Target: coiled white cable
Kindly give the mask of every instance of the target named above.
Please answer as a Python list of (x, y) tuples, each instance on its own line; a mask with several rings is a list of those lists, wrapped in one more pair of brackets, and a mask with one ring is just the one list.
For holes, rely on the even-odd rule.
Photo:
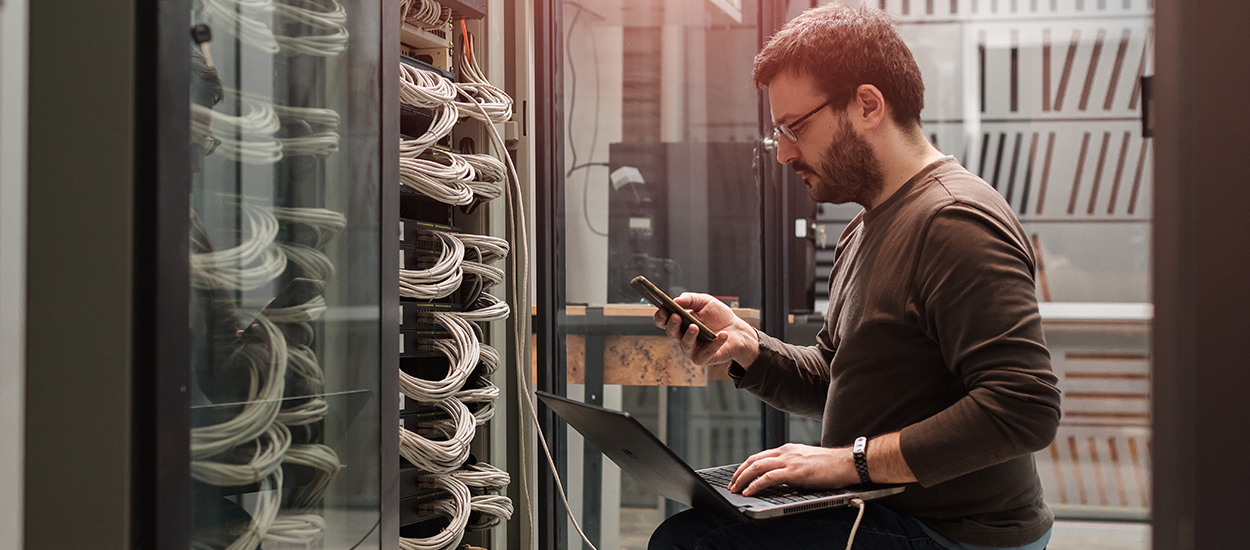
[(499, 298), (487, 293), (482, 293), (472, 310), (457, 312), (441, 312), (438, 314), (456, 316), (466, 320), (483, 322), (498, 321), (506, 320), (510, 314), (511, 310), (507, 303)]
[(221, 113), (209, 107), (195, 103), (191, 103), (193, 132), (200, 135), (211, 135), (221, 142), (215, 152), (235, 161), (251, 164), (273, 164), (283, 159), (282, 145), (273, 135), (282, 127), (272, 104), (248, 98), (244, 98), (247, 113), (238, 116)]
[(475, 52), (475, 40), (473, 34), (465, 33), (466, 43), (460, 50), (458, 56), (459, 82), (455, 83), (465, 100), (456, 102), (457, 107), (468, 116), (487, 123), (501, 123), (512, 119), (513, 112), (513, 100), (508, 94), (489, 83), (477, 62), (478, 58)]
[(326, 528), (326, 521), (322, 516), (311, 514), (284, 514), (277, 517), (271, 525), (264, 538), (265, 542), (292, 544), (308, 547), (322, 538)]
[(453, 398), (431, 403), (446, 411), (454, 420), (456, 429), (446, 440), (436, 441), (404, 428), (400, 428), (400, 455), (417, 467), (430, 472), (439, 473), (450, 472), (460, 467), (469, 456), (469, 447), (475, 432), (475, 419), (463, 403)]
[[(440, 380), (427, 380), (408, 375), (401, 370), (399, 374), (401, 391), (408, 397), (421, 403), (435, 403), (448, 399), (461, 389), (476, 367), (481, 357), (482, 347), (469, 322), (461, 318), (440, 313), (433, 313), (433, 320), (442, 327), (453, 337), (449, 340), (445, 339), (430, 340), (428, 344), (448, 358), (450, 366), (447, 376)], [(496, 353), (494, 361), (498, 361)]]
[(481, 256), (476, 260), (482, 263), (493, 263), (505, 258), (510, 250), (510, 246), (507, 240), (502, 238), (486, 235), (481, 235), (465, 233), (456, 235), (466, 247), (466, 254), (470, 248), (477, 250)]
[(255, 550), (263, 540), (276, 518), (281, 504), (281, 497), (283, 481), (283, 474), (280, 468), (260, 482), (260, 488), (256, 502), (257, 507), (253, 515), (252, 521), (247, 530), (225, 550)]
[(465, 526), (467, 530), (482, 530), (494, 528), (503, 522), (511, 518), (514, 510), (512, 501), (508, 496), (486, 494), (488, 495), (475, 495), (471, 497), (471, 511), (478, 513), (478, 517)]
[(427, 29), (436, 28), (444, 28), (449, 25), (452, 17), (451, 10), (444, 7), (434, 0), (401, 0), (401, 20)]
[(341, 122), (341, 117), (337, 111), (328, 108), (300, 107), (280, 105), (274, 104), (273, 108), (281, 122), (289, 124), (301, 124), (309, 127), (318, 126), (326, 130), (336, 130)]
[[(291, 21), (302, 23), (318, 31), (329, 31), (323, 33), (291, 36), (275, 35), (275, 40), (284, 52), (324, 57), (338, 56), (346, 50), (349, 36), (346, 28), (347, 16), (343, 6), (335, 0), (316, 0), (329, 3), (329, 9), (325, 11), (318, 11), (282, 3), (274, 3), (273, 8), (275, 15)], [(312, 3), (312, 0), (304, 0)]]
[(312, 481), (297, 490), (291, 499), (291, 509), (302, 511), (316, 505), (321, 499), (329, 485), (339, 473), (343, 467), (337, 454), (331, 447), (321, 444), (295, 444), (290, 447), (284, 458), (284, 463), (313, 468), (317, 472)]
[[(440, 202), (452, 205), (465, 205), (472, 204), (474, 197), (474, 189), (468, 185), (468, 174), (462, 175), (450, 171), (459, 167), (449, 167), (436, 162), (424, 159), (404, 158), (400, 157), (399, 162), (399, 175), (401, 184)], [(465, 162), (464, 167), (471, 170)]]
[(485, 288), (493, 287), (502, 283), (504, 278), (504, 273), (502, 269), (476, 262), (464, 261), (461, 265), (463, 270), (466, 275), (473, 275), (479, 277)]
[(323, 158), (339, 151), (340, 135), (332, 131), (323, 131), (300, 136), (276, 138), (282, 148), (283, 153), (285, 157), (298, 156), (314, 156)]
[(255, 17), (256, 15), (272, 13), (274, 3), (270, 0), (203, 0), (202, 6), (205, 14), (212, 22), (217, 23), (214, 27), (223, 29), (234, 35), (241, 41), (265, 52), (272, 54), (278, 53), (281, 49), (270, 26)]
[(266, 308), (263, 313), (269, 320), (275, 323), (305, 323), (315, 321), (328, 309), (324, 296), (317, 295), (305, 303), (283, 308)]
[(430, 231), (439, 238), (442, 248), (439, 258), (430, 268), (413, 270), (401, 269), (399, 276), (400, 288), (400, 297), (423, 299), (437, 299), (451, 295), (460, 285), (463, 279), (464, 244), (452, 234), (439, 231)]
[(400, 157), (405, 158), (415, 158), (434, 145), (440, 140), (449, 135), (458, 119), (458, 110), (454, 105), (447, 103), (433, 108), (433, 119), (430, 126), (421, 136), (411, 139), (400, 139)]
[(306, 225), (315, 231), (317, 236), (317, 241), (313, 246), (317, 248), (322, 248), (335, 236), (347, 227), (346, 216), (336, 211), (323, 208), (301, 207), (272, 207), (272, 213), (276, 219), (281, 222), (294, 223)]
[(291, 445), (291, 433), (282, 423), (274, 422), (262, 435), (254, 441), (254, 447), (250, 457), (246, 463), (233, 463), (216, 460), (192, 460), (190, 466), (192, 478), (205, 483), (222, 487), (240, 486), (256, 483), (269, 476), (281, 466), (284, 455)]
[[(211, 252), (192, 254), (190, 258), (193, 285), (197, 288), (223, 288), (249, 290), (277, 277), (285, 266), (285, 257), (274, 253), (273, 243), (278, 231), (277, 219), (265, 209), (248, 203), (243, 203), (241, 208), (251, 236), (235, 247)], [(272, 260), (275, 256), (283, 261), (283, 266), (275, 269)], [(261, 264), (250, 269), (244, 267), (263, 257)]]
[(435, 512), (449, 519), (449, 524), (437, 534), (427, 538), (400, 538), (399, 544), (400, 550), (441, 550), (453, 547), (462, 539), (471, 511), (471, 495), (467, 486), (453, 476), (446, 474), (434, 474), (421, 477), (418, 482), (421, 487), (439, 489), (447, 492), (450, 498), (423, 505), (424, 509)]
[(451, 103), (455, 100), (460, 91), (453, 82), (440, 75), (401, 63), (400, 99), (402, 103), (418, 107), (432, 109)]
[(335, 266), (328, 256), (317, 249), (298, 243), (287, 243), (279, 242), (274, 245), (283, 255), (284, 259), (290, 261), (301, 269), (304, 277), (321, 281), (329, 281), (335, 273)]
[[(288, 359), (288, 352), (285, 338), (280, 329), (267, 319), (259, 315), (254, 319), (262, 334), (262, 343), (247, 343), (239, 355), (250, 363), (249, 400), (243, 404), (243, 411), (235, 417), (223, 423), (191, 429), (191, 460), (203, 460), (256, 438), (270, 427), (276, 419), (285, 389), (285, 377)], [(263, 362), (268, 367), (262, 381), (258, 365)]]

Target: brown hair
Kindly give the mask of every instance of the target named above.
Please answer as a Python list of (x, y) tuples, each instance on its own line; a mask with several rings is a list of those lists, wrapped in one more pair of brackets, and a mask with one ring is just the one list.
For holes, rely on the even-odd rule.
[(778, 74), (787, 73), (813, 78), (818, 86), (838, 109), (844, 106), (853, 98), (856, 90), (861, 84), (872, 84), (880, 90), (889, 106), (895, 123), (905, 128), (919, 127), (924, 100), (924, 87), (919, 68), (892, 20), (882, 11), (871, 7), (851, 8), (838, 2), (808, 10), (784, 25), (754, 58), (753, 81), (759, 87), (767, 86)]

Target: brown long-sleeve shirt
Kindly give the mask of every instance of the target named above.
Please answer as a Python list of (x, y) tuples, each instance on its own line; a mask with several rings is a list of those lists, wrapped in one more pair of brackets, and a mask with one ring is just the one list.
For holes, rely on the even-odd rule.
[(1052, 526), (1053, 516), (1045, 504), (1032, 453), (1051, 444), (1060, 418), (1060, 397), (1044, 341), (1035, 293), (1033, 252), (1008, 203), (992, 188), (947, 156), (927, 166), (882, 204), (851, 221), (838, 242), (830, 283), (830, 304), (815, 346), (794, 346), (761, 334), (760, 356), (744, 373), (733, 367), (737, 383), (781, 410), (823, 420), (823, 446), (848, 446), (855, 438), (900, 431), (900, 450), (919, 482), (881, 503), (918, 518), (935, 531), (955, 541), (992, 546), (1017, 546), (1035, 541)]

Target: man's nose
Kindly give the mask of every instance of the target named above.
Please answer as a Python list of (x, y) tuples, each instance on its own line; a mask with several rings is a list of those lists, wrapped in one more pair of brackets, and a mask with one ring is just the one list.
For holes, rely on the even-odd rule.
[(782, 164), (789, 164), (799, 158), (799, 151), (797, 145), (790, 142), (785, 136), (779, 136), (776, 142), (777, 161)]

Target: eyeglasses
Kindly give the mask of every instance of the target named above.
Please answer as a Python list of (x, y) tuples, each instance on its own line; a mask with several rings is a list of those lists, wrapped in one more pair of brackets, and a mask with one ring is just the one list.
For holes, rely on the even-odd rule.
[(781, 124), (774, 127), (773, 137), (774, 141), (778, 140), (780, 135), (784, 135), (790, 143), (797, 143), (798, 139), (793, 128), (801, 124), (806, 120), (833, 102), (827, 99), (824, 103), (802, 116), (791, 122), (786, 124)]

